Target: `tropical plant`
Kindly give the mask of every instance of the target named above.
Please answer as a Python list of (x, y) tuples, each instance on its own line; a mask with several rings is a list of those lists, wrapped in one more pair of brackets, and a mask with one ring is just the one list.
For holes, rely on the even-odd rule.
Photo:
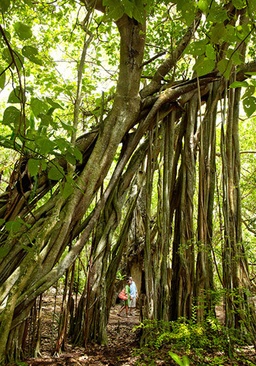
[[(127, 255), (127, 270), (136, 265), (141, 269), (143, 299), (142, 318), (156, 320), (176, 320), (181, 317), (192, 319), (195, 307), (197, 321), (201, 322), (214, 311), (215, 273), (218, 273), (218, 284), (223, 290), (227, 329), (235, 329), (242, 338), (248, 334), (255, 340), (255, 312), (251, 297), (253, 285), (241, 223), (253, 230), (253, 220), (248, 224), (249, 205), (242, 208), (240, 142), (239, 129), (242, 101), (245, 117), (252, 117), (256, 109), (255, 84), (256, 63), (254, 57), (256, 4), (254, 0), (185, 0), (180, 1), (104, 0), (56, 1), (2, 0), (0, 6), (1, 15), (0, 36), (1, 51), (0, 87), (2, 91), (0, 142), (2, 151), (3, 181), (0, 209), (1, 230), (0, 243), (0, 362), (18, 360), (26, 356), (26, 338), (33, 307), (37, 307), (37, 299), (63, 276), (63, 315), (68, 313), (76, 278), (76, 259), (86, 263), (83, 290), (70, 329), (72, 342), (84, 345), (92, 341), (104, 344), (108, 341), (106, 330), (116, 277), (122, 260)], [(61, 321), (55, 352), (63, 346), (69, 327), (68, 316)], [(215, 255), (215, 233), (218, 234), (221, 257)], [(40, 318), (34, 320), (36, 334), (40, 334)], [(7, 159), (13, 163), (4, 168)], [(39, 345), (31, 352), (39, 353)]]

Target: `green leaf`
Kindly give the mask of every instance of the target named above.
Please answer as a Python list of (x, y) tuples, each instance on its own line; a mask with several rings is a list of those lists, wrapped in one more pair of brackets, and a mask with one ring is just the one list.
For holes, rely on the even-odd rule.
[(200, 76), (205, 75), (209, 73), (214, 70), (215, 65), (215, 61), (207, 58), (205, 57), (206, 58), (202, 58), (198, 59), (198, 60), (194, 66), (194, 70), (197, 72), (197, 76)]
[(222, 4), (223, 3), (218, 4), (214, 1), (215, 2), (211, 1), (211, 7), (209, 8), (208, 17), (208, 21), (213, 22), (211, 23), (220, 23), (217, 26), (224, 22), (227, 18), (228, 20), (227, 9), (226, 11)]
[(11, 107), (7, 107), (4, 112), (2, 124), (10, 126), (11, 125), (17, 125), (20, 123), (21, 115), (20, 110), (13, 106), (9, 106)]
[(76, 163), (76, 160), (74, 156), (73, 154), (72, 156), (72, 154), (68, 152), (68, 153), (65, 154), (65, 157), (68, 162), (73, 165), (77, 164)]
[(255, 86), (251, 85), (249, 85), (246, 89), (245, 93), (243, 94), (242, 99), (244, 99), (253, 95), (254, 95), (255, 91)]
[(187, 356), (183, 356), (182, 360), (183, 358), (183, 366), (189, 366), (190, 362), (188, 357)]
[(145, 15), (146, 17), (145, 10), (145, 5), (144, 7), (145, 2), (141, 0), (135, 0), (135, 6), (133, 11), (133, 15), (134, 19), (135, 19), (140, 23), (145, 23)]
[(212, 42), (218, 44), (224, 38), (226, 33), (226, 29), (224, 25), (225, 24), (217, 24), (211, 28), (210, 37)]
[(75, 131), (73, 126), (71, 126), (61, 121), (60, 121), (62, 128), (68, 132), (69, 133), (71, 133)]
[(26, 4), (30, 7), (34, 6), (33, 5), (32, 0), (23, 0), (25, 4)]
[(9, 64), (7, 65), (11, 65), (12, 70), (13, 69), (17, 68), (19, 71), (22, 67), (24, 62), (24, 58), (20, 53), (15, 50), (13, 50), (12, 55), (10, 52), (8, 48), (5, 48), (2, 53), (2, 56), (4, 60)]
[(47, 114), (44, 114), (40, 113), (39, 116), (40, 120), (41, 118), (41, 122), (39, 128), (39, 129), (43, 128), (47, 128), (48, 126), (52, 124), (53, 118), (52, 120), (51, 114), (50, 116), (47, 112)]
[(240, 10), (246, 7), (246, 3), (245, 0), (232, 0), (232, 2), (236, 9)]
[(18, 221), (8, 221), (5, 226), (7, 231), (14, 233), (19, 231), (22, 225), (22, 222)]
[(37, 117), (41, 114), (46, 114), (49, 109), (49, 105), (40, 99), (38, 98), (31, 98), (30, 106), (32, 111), (35, 116), (36, 117)]
[(55, 142), (58, 147), (59, 148), (61, 152), (65, 153), (66, 149), (68, 149), (69, 145), (69, 143), (66, 139), (59, 137), (61, 138), (56, 138)]
[(122, 2), (123, 4), (125, 13), (131, 18), (133, 17), (134, 5), (135, 5), (132, 1), (128, 0), (123, 0)]
[(207, 58), (211, 60), (215, 60), (216, 56), (216, 53), (214, 48), (211, 44), (207, 44), (206, 47), (206, 54)]
[(181, 358), (176, 354), (170, 351), (169, 353), (173, 360), (180, 366), (184, 365), (183, 364)]
[(37, 175), (39, 171), (40, 165), (40, 161), (37, 159), (32, 159), (32, 158), (28, 160), (28, 170), (31, 176), (37, 176)]
[(193, 21), (195, 17), (194, 6), (194, 2), (187, 1), (186, 6), (184, 6), (182, 10), (182, 14), (186, 24), (189, 26)]
[(37, 57), (38, 55), (38, 49), (36, 47), (30, 46), (24, 46), (22, 50), (22, 54), (32, 62), (36, 64), (41, 65), (43, 64), (42, 60), (41, 60)]
[(31, 27), (25, 24), (20, 22), (16, 22), (14, 25), (14, 28), (16, 33), (21, 40), (26, 40), (32, 37), (32, 32)]
[(189, 366), (190, 362), (187, 356), (185, 354), (182, 358), (176, 354), (170, 351), (169, 350), (169, 354), (173, 359), (179, 366)]
[(237, 42), (236, 28), (233, 25), (227, 24), (225, 28), (225, 33), (223, 35), (223, 41), (225, 41), (230, 44), (233, 42)]
[(83, 156), (81, 152), (78, 148), (75, 147), (74, 149), (74, 153), (76, 160), (80, 162), (81, 164), (82, 162)]
[(67, 181), (64, 183), (64, 187), (61, 189), (61, 193), (64, 199), (68, 198), (73, 192), (74, 188), (73, 184), (72, 183), (72, 182)]
[(3, 68), (0, 68), (0, 89), (3, 89), (5, 86), (5, 82), (6, 78), (5, 77), (5, 73)]
[(256, 80), (254, 79), (250, 79), (250, 82), (252, 86), (256, 87)]
[(10, 65), (13, 61), (12, 57), (8, 48), (5, 48), (2, 53), (2, 56), (5, 61)]
[(10, 5), (10, 0), (1, 0), (0, 5), (0, 11), (3, 13), (7, 11)]
[(206, 48), (206, 40), (201, 40), (194, 42), (190, 45), (189, 50), (190, 54), (192, 54), (194, 56), (200, 56), (204, 54), (205, 54)]
[(209, 5), (207, 0), (199, 0), (197, 5), (200, 10), (204, 13), (207, 13), (209, 10)]
[(230, 88), (248, 87), (246, 86), (248, 86), (248, 83), (245, 81), (240, 81), (242, 82), (238, 81), (233, 82), (230, 86)]
[(58, 164), (57, 163), (54, 165), (52, 165), (48, 172), (48, 178), (51, 180), (57, 180), (55, 181), (61, 180), (64, 176), (64, 171), (62, 167)]
[(119, 0), (103, 0), (103, 6), (106, 6), (107, 10), (106, 14), (104, 18), (105, 19), (108, 21), (110, 20), (114, 20), (115, 21), (122, 17), (125, 12), (124, 7)]
[(49, 153), (52, 153), (55, 147), (55, 143), (48, 138), (44, 136), (41, 135), (36, 139), (35, 140), (36, 145), (38, 146), (38, 149), (41, 155), (45, 155)]
[(232, 58), (232, 61), (234, 65), (241, 65), (243, 62), (243, 57), (240, 53), (239, 50), (238, 50), (234, 52), (234, 50), (228, 50), (230, 51), (230, 55), (229, 57), (229, 52), (227, 52), (227, 56), (230, 58)]
[(256, 75), (256, 71), (248, 72), (250, 71), (246, 72), (245, 71), (245, 75), (254, 76)]
[(115, 8), (113, 8), (109, 11), (108, 16), (109, 18), (114, 20), (115, 21), (116, 21), (122, 17), (124, 13), (124, 8), (121, 3), (120, 5), (119, 5)]
[(59, 103), (55, 101), (48, 97), (46, 97), (46, 101), (55, 109), (64, 109)]
[(246, 113), (247, 117), (250, 117), (255, 112), (256, 108), (256, 98), (252, 96), (243, 99), (243, 107)]
[(8, 99), (8, 103), (18, 104), (26, 102), (25, 101), (25, 97), (24, 92), (19, 88), (21, 87), (17, 87), (13, 89), (9, 95)]
[(2, 258), (6, 257), (7, 253), (8, 255), (9, 249), (8, 247), (7, 247), (0, 247), (0, 258)]
[(255, 0), (248, 0), (248, 6), (250, 10), (252, 13), (252, 14), (256, 13), (256, 4)]
[(0, 136), (0, 146), (5, 147), (9, 149), (12, 149), (13, 147), (13, 141), (11, 140), (10, 136), (6, 136), (8, 137), (1, 135)]
[(223, 59), (219, 61), (217, 65), (218, 70), (221, 72), (226, 79), (228, 79), (230, 75), (232, 66), (232, 62), (231, 61), (226, 59)]

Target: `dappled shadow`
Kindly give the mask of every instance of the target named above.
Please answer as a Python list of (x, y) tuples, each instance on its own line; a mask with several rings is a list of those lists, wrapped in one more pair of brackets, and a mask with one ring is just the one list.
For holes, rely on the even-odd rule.
[(111, 309), (109, 323), (107, 329), (109, 342), (107, 346), (94, 345), (90, 344), (86, 348), (80, 347), (73, 347), (69, 344), (66, 346), (67, 350), (59, 355), (52, 356), (52, 351), (54, 348), (54, 344), (51, 338), (51, 331), (52, 323), (49, 309), (44, 309), (44, 313), (48, 313), (48, 324), (45, 324), (42, 336), (42, 340), (41, 357), (27, 359), (26, 361), (28, 365), (32, 366), (47, 365), (59, 366), (64, 365), (93, 365), (97, 366), (106, 365), (110, 366), (127, 365), (135, 365), (136, 361), (136, 357), (133, 354), (133, 349), (138, 346), (138, 342), (136, 332), (132, 330), (139, 322), (139, 312), (135, 311), (135, 315), (127, 318), (117, 316), (119, 305), (117, 305)]

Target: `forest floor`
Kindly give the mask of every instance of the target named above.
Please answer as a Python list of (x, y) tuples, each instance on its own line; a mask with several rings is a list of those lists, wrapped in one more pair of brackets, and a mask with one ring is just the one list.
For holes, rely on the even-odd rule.
[[(107, 329), (109, 342), (107, 346), (93, 345), (89, 345), (85, 348), (81, 347), (74, 347), (70, 344), (66, 344), (66, 349), (59, 354), (53, 356), (53, 351), (55, 344), (53, 333), (56, 333), (58, 321), (53, 321), (53, 315), (55, 315), (53, 302), (49, 302), (49, 299), (45, 299), (43, 309), (43, 330), (41, 340), (41, 353), (40, 357), (26, 359), (24, 363), (18, 365), (39, 366), (81, 366), (85, 365), (96, 366), (130, 366), (141, 365), (138, 357), (135, 353), (139, 346), (138, 332), (133, 329), (140, 324), (139, 310), (135, 311), (133, 316), (127, 318), (123, 315), (121, 318), (117, 315), (120, 308), (119, 304), (112, 308), (110, 314), (109, 323)], [(238, 363), (234, 362), (216, 363), (205, 363), (204, 365), (209, 364), (230, 366), (237, 365), (256, 365), (256, 358), (254, 349), (250, 347), (242, 351), (245, 362)], [(172, 361), (165, 362), (164, 349), (162, 356), (159, 348), (154, 363), (143, 362), (143, 365), (155, 365), (160, 366), (177, 364)], [(223, 321), (223, 308), (218, 306), (217, 312), (217, 316), (220, 321)], [(204, 364), (196, 362), (191, 364), (201, 366)], [(211, 360), (215, 355), (209, 355)]]
[(121, 365), (125, 366), (135, 365), (136, 359), (133, 355), (133, 351), (138, 345), (138, 340), (136, 334), (133, 330), (134, 327), (139, 324), (139, 310), (135, 311), (133, 316), (126, 318), (124, 314), (120, 317), (117, 315), (121, 305), (117, 305), (111, 309), (109, 323), (107, 329), (109, 342), (107, 346), (93, 345), (89, 345), (85, 348), (81, 347), (72, 347), (71, 345), (67, 344), (65, 351), (58, 355), (52, 355), (52, 351), (54, 347), (51, 340), (50, 331), (51, 324), (49, 318), (49, 324), (44, 324), (44, 329), (42, 337), (41, 357), (27, 359), (26, 364), (30, 366), (46, 366), (50, 365), (55, 366), (76, 366), (82, 365), (99, 366), (117, 366)]

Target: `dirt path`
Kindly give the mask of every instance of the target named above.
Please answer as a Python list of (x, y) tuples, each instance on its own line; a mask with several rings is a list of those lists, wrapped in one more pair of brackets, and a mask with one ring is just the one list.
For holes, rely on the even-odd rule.
[(51, 365), (53, 366), (70, 365), (110, 366), (120, 366), (118, 365), (128, 366), (135, 365), (136, 358), (132, 353), (133, 350), (137, 345), (136, 333), (132, 330), (135, 325), (139, 324), (139, 312), (135, 311), (135, 315), (127, 318), (116, 316), (120, 306), (117, 306), (111, 310), (109, 323), (107, 328), (109, 340), (108, 346), (90, 345), (86, 348), (78, 347), (73, 348), (69, 344), (66, 351), (57, 357), (53, 357), (51, 354), (50, 345), (46, 346), (46, 350), (42, 345), (42, 357), (30, 359), (26, 360), (26, 363), (31, 366), (36, 366), (43, 365), (41, 366)]

